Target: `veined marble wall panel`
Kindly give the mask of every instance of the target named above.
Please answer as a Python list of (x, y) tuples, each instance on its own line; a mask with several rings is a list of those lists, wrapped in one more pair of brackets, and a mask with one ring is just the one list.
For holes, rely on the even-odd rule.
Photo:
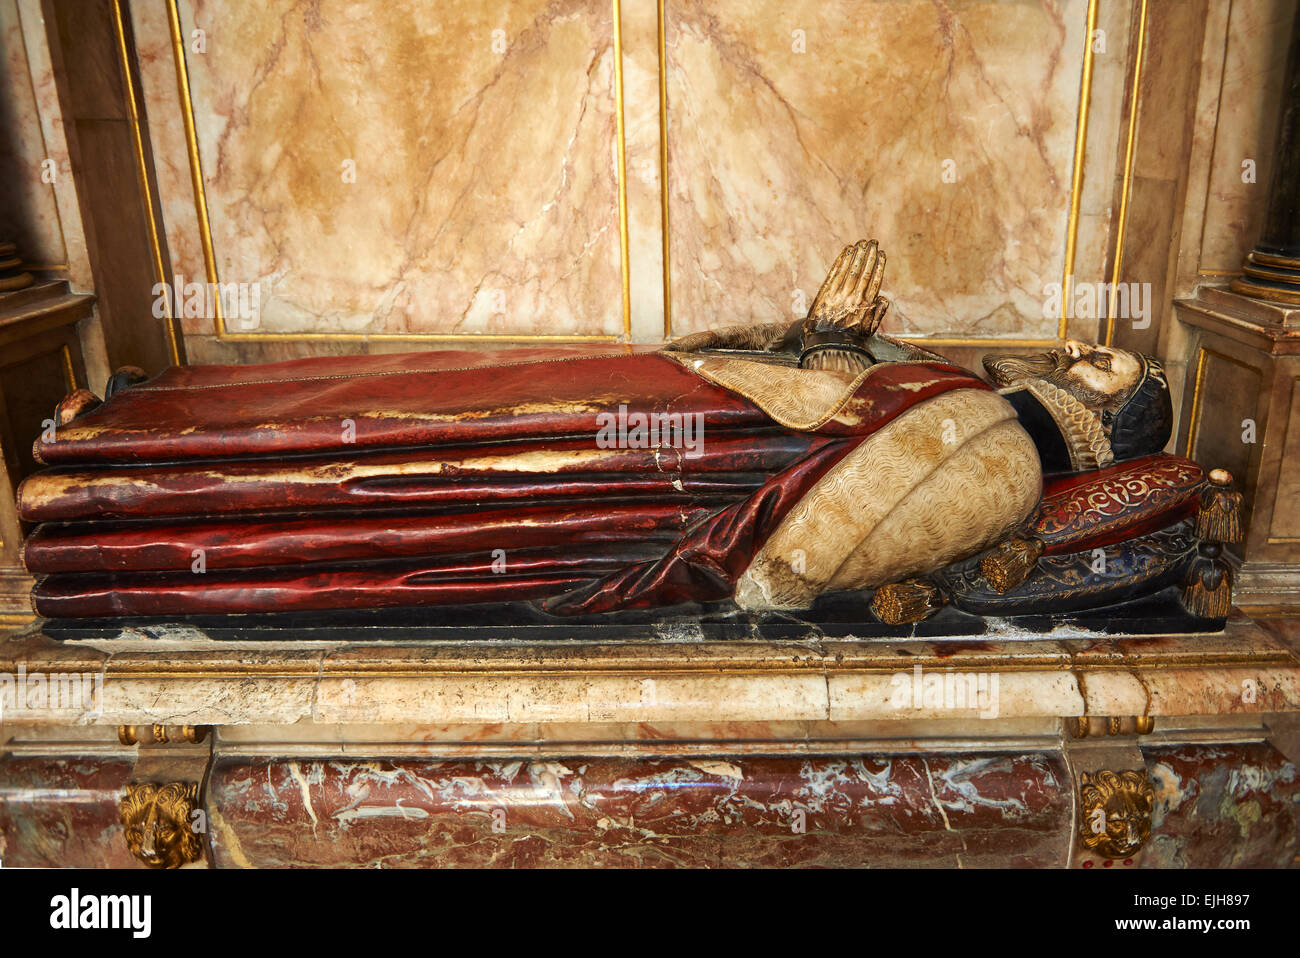
[[(68, 267), (55, 193), (51, 181), (42, 177), (42, 165), (51, 155), (46, 148), (33, 77), (34, 70), (28, 59), (21, 14), (16, 0), (0, 0), (0, 185), (0, 241), (14, 241), (25, 264), (44, 267)], [(66, 163), (55, 175), (67, 172)]]
[[(286, 0), (250, 4), (228, 0), (181, 0), (179, 6), (216, 268), (221, 281), (259, 284), (260, 314), (254, 326), (228, 317), (228, 332), (285, 335), (469, 333), (619, 335), (623, 332), (612, 4), (608, 0), (401, 2), (297, 4)], [(186, 158), (176, 149), (185, 136), (170, 51), (166, 1), (133, 4), (151, 133), (174, 267), (189, 280), (204, 280)], [(188, 332), (211, 333), (211, 323), (188, 318)]]
[[(184, 317), (192, 359), (242, 361), (319, 352), (410, 348), (382, 337), (457, 334), (618, 336), (623, 333), (613, 6), (609, 0), (514, 4), (324, 3), (309, 17), (289, 0), (253, 8), (226, 0), (177, 0), (219, 279), (259, 285), (260, 315), (254, 326), (229, 318), (227, 332), (281, 339), (270, 343), (216, 342), (207, 315)], [(892, 257), (885, 288), (896, 304), (886, 329), (909, 336), (1054, 338), (1060, 310), (1049, 290), (1065, 273), (1088, 0), (797, 2), (665, 0), (672, 332), (800, 315), (843, 242), (875, 235)], [(656, 341), (664, 329), (658, 41), (654, 0), (622, 0), (622, 29), (630, 316), (633, 340)], [(169, 0), (134, 0), (131, 9), (171, 270), (189, 282), (207, 278), (168, 22)], [(1098, 0), (1098, 27), (1106, 34), (1094, 57), (1085, 170), (1074, 232), (1076, 280), (1105, 280), (1129, 42), (1129, 0)], [(1095, 318), (1071, 319), (1071, 334), (1092, 336)], [(356, 163), (356, 183), (344, 182), (346, 160)], [(380, 337), (362, 347), (337, 335)]]
[[(172, 38), (168, 23), (167, 0), (133, 0), (130, 7), (142, 96), (146, 102), (148, 130), (162, 216), (159, 228), (170, 261), (164, 265), (168, 280), (205, 281), (206, 272), (198, 215), (192, 182)], [(213, 334), (214, 326), (212, 317), (194, 315), (187, 317), (178, 309), (186, 336)]]
[(1045, 311), (1046, 285), (1062, 281), (1088, 6), (1085, 0), (1054, 2), (891, 2), (724, 0), (706, 3), (666, 0), (673, 329), (680, 334), (722, 322), (776, 319), (796, 314), (811, 297), (842, 243), (863, 236), (875, 236), (892, 257), (885, 283), (896, 304), (885, 329), (907, 335), (1055, 337), (1058, 319)]
[[(1290, 28), (1296, 12), (1295, 0), (1239, 0), (1230, 4), (1212, 139), (1208, 145), (1212, 159), (1208, 190), (1205, 200), (1198, 272), (1209, 275), (1239, 273), (1245, 257), (1258, 238), (1266, 206)], [(1252, 182), (1243, 179), (1246, 160), (1254, 163)]]

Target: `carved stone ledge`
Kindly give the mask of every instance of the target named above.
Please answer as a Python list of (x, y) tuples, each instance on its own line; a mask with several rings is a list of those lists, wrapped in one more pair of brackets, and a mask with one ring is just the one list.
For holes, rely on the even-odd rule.
[[(900, 704), (899, 691), (913, 688), (915, 674), (983, 676), (989, 693), (997, 676), (998, 718), (1105, 716), (1164, 716), (1282, 712), (1300, 709), (1300, 663), (1283, 643), (1253, 622), (1239, 616), (1217, 635), (1051, 638), (1046, 636), (984, 641), (830, 639), (750, 642), (576, 641), (489, 645), (471, 642), (401, 645), (370, 641), (254, 646), (204, 642), (201, 633), (178, 637), (165, 661), (127, 637), (78, 646), (57, 642), (35, 630), (0, 641), (0, 672), (89, 673), (103, 676), (102, 709), (88, 721), (84, 711), (57, 707), (6, 712), (6, 723), (134, 726), (136, 742), (153, 744), (151, 725), (165, 725), (170, 749), (185, 739), (172, 729), (183, 726), (408, 723), (884, 721), (995, 717), (978, 703), (929, 703), (920, 695)], [(1104, 738), (1108, 725), (1089, 731)]]

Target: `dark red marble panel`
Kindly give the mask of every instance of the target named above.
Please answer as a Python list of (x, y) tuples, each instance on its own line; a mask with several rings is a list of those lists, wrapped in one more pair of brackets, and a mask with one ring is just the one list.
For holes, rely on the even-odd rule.
[(1226, 868), (1233, 867), (1288, 867), (1296, 857), (1300, 810), (1300, 776), (1295, 765), (1269, 743), (1212, 745), (1144, 746), (1142, 750), (1157, 798), (1152, 816), (1152, 834), (1141, 860), (1142, 867)]
[(0, 761), (0, 859), (5, 867), (141, 867), (130, 854), (119, 821), (118, 804), (133, 771), (133, 762), (123, 758), (91, 756), (47, 757), (9, 756)]
[(709, 760), (614, 758), (535, 761), (397, 761), (217, 759), (207, 792), (217, 866), (304, 867), (314, 866), (468, 867), (593, 866), (603, 867), (992, 866), (1046, 867), (1062, 864), (1071, 836), (1071, 802), (1064, 764), (1058, 755), (806, 757)]

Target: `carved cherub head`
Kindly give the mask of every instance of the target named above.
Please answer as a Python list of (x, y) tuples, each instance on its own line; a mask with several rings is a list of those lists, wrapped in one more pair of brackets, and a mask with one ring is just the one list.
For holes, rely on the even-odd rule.
[(1071, 338), (1061, 347), (1031, 356), (990, 355), (984, 358), (985, 369), (996, 384), (1005, 387), (1029, 380), (1040, 380), (1067, 392), (1099, 417), (1117, 461), (1158, 451), (1168, 442), (1172, 428), (1172, 406), (1163, 367), (1150, 357), (1119, 348), (1087, 344)]
[(197, 804), (197, 784), (172, 782), (167, 784), (147, 783), (131, 785), (119, 804), (120, 816), (128, 846), (137, 859), (150, 868), (176, 868), (202, 858), (202, 848), (199, 836), (193, 831), (191, 817)]

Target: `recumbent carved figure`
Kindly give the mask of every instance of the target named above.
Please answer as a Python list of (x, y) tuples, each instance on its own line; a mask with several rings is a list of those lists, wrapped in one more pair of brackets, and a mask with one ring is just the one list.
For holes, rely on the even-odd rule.
[(37, 526), (24, 546), (38, 613), (53, 619), (120, 619), (525, 603), (554, 618), (719, 604), (756, 614), (806, 610), (830, 594), (856, 596), (884, 624), (923, 620), (946, 605), (975, 616), (1010, 616), (1108, 607), (1166, 591), (1177, 593), (1192, 616), (1212, 620), (1227, 614), (1232, 582), (1220, 545), (1239, 536), (1240, 499), (1227, 475), (1162, 452), (1173, 424), (1168, 386), (1159, 362), (1131, 352), (1072, 341), (1036, 356), (989, 356), (983, 362), (991, 383), (931, 352), (882, 334), (884, 255), (873, 240), (843, 250), (803, 321), (725, 328), (684, 337), (664, 347), (553, 347), (305, 359), (264, 365), (172, 368), (151, 380), (120, 372), (103, 403), (83, 391), (64, 400), (55, 434), (35, 444), (44, 469), (24, 482), (18, 498), (23, 519)]

